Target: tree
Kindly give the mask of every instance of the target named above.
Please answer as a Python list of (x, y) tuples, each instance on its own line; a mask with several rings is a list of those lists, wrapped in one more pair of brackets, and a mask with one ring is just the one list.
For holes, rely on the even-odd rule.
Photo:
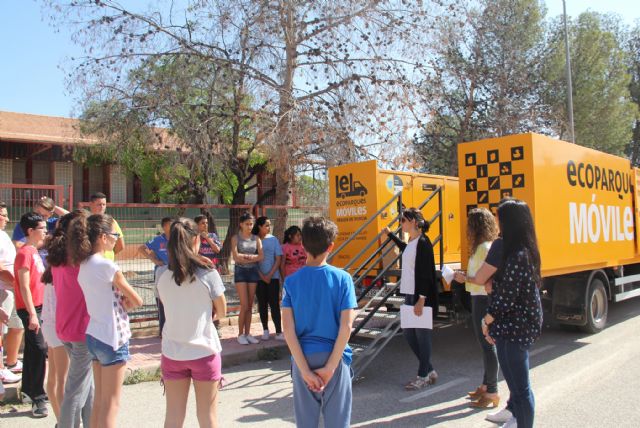
[[(575, 133), (575, 140), (577, 144), (621, 156), (631, 140), (633, 122), (637, 110), (632, 103), (629, 92), (630, 78), (626, 56), (623, 45), (624, 32), (620, 27), (619, 17), (591, 12), (584, 12), (575, 20), (568, 20), (571, 55)], [(548, 40), (549, 49), (544, 59), (543, 75), (545, 83), (543, 98), (549, 108), (552, 132), (562, 138), (566, 138), (568, 127), (566, 97), (564, 31), (560, 19), (555, 19), (550, 25)]]
[[(640, 23), (631, 31), (627, 47), (629, 64), (628, 68), (631, 76), (629, 87), (631, 99), (636, 106), (636, 111), (640, 110)], [(634, 166), (640, 167), (640, 117), (636, 115), (633, 128), (631, 141), (626, 149), (626, 153)]]
[[(276, 204), (287, 205), (295, 167), (312, 156), (319, 158), (338, 155), (335, 161), (369, 154), (371, 148), (337, 143), (376, 138), (379, 150), (384, 150), (395, 137), (401, 146), (406, 140), (406, 126), (392, 124), (391, 118), (402, 121), (407, 115), (393, 113), (394, 107), (410, 105), (411, 78), (422, 72), (425, 52), (431, 41), (429, 34), (436, 16), (456, 10), (442, 0), (410, 2), (402, 0), (335, 1), (263, 0), (206, 0), (190, 2), (182, 9), (172, 3), (142, 13), (109, 0), (74, 0), (61, 5), (51, 2), (58, 19), (80, 23), (75, 39), (87, 47), (87, 56), (78, 62), (74, 75), (83, 88), (119, 87), (122, 75), (150, 58), (169, 55), (197, 58), (210, 66), (229, 70), (236, 87), (251, 95), (251, 110), (262, 119), (256, 137), (268, 144), (267, 156), (276, 175)], [(314, 123), (314, 130), (324, 129), (323, 139), (310, 138), (308, 123)], [(276, 231), (283, 228), (286, 217), (280, 216)]]
[(483, 0), (475, 7), (476, 2), (468, 2), (465, 15), (448, 17), (438, 28), (438, 49), (430, 64), (433, 70), (424, 79), (421, 92), (423, 102), (428, 106), (429, 114), (414, 141), (414, 147), (426, 170), (433, 173), (457, 175), (457, 144), (477, 139), (539, 129), (544, 122), (544, 117), (537, 92), (540, 49), (543, 32), (544, 7), (536, 0)]

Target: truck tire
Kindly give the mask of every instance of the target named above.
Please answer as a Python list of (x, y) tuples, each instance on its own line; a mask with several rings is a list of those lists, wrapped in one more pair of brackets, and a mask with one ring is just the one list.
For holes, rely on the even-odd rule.
[(584, 332), (592, 334), (598, 333), (605, 327), (608, 313), (608, 300), (604, 282), (601, 277), (596, 276), (592, 278), (587, 290), (586, 311), (586, 317), (587, 323), (583, 326), (581, 328)]

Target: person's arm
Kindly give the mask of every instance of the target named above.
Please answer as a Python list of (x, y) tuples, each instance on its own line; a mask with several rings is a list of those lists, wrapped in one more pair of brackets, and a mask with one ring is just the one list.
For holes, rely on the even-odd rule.
[(14, 281), (14, 276), (12, 271), (6, 269), (0, 263), (0, 280), (8, 284), (12, 284)]
[(1, 306), (0, 308), (0, 324), (7, 324), (9, 319), (9, 315)]
[(220, 246), (210, 237), (208, 233), (203, 233), (201, 235), (216, 254), (220, 252), (221, 250)]
[(119, 253), (125, 249), (125, 244), (124, 235), (121, 228), (115, 219), (114, 221), (116, 229), (116, 232), (120, 234), (120, 236), (116, 242), (116, 243), (114, 247), (114, 254), (118, 254)]
[(231, 240), (231, 253), (232, 257), (236, 264), (240, 264), (240, 265), (248, 263), (244, 256), (244, 254), (240, 254), (237, 249), (237, 237), (238, 236), (234, 235)]
[(159, 259), (156, 255), (154, 251), (148, 248), (146, 244), (141, 244), (138, 248), (138, 254), (139, 254), (150, 260), (157, 266), (163, 266), (164, 262)]
[(30, 285), (30, 272), (28, 267), (23, 267), (18, 270), (19, 290), (26, 309), (29, 315), (29, 321), (28, 328), (36, 333), (39, 331), (40, 326), (29, 285)]
[(227, 303), (224, 294), (220, 296), (219, 296), (214, 299), (213, 300), (213, 304), (216, 316), (218, 320), (222, 319), (222, 318), (226, 317), (227, 309)]
[(143, 302), (142, 298), (138, 294), (131, 286), (128, 282), (124, 276), (121, 271), (117, 271), (114, 276), (113, 283), (116, 287), (124, 296), (125, 309), (130, 310), (134, 308), (142, 306)]
[(283, 330), (286, 342), (296, 365), (308, 387), (313, 391), (318, 392), (322, 391), (324, 389), (325, 385), (321, 377), (310, 369), (298, 340), (295, 330), (295, 323), (292, 308), (286, 307), (282, 309)]
[(403, 252), (407, 245), (408, 244), (404, 242), (398, 237), (393, 233), (391, 231), (387, 226), (382, 229), (382, 233), (386, 233), (386, 234), (399, 248)]
[(61, 207), (56, 205), (54, 208), (54, 213), (59, 217), (61, 217), (69, 213), (69, 211)]
[(325, 385), (327, 385), (332, 377), (341, 361), (346, 346), (347, 346), (351, 333), (353, 322), (356, 316), (356, 311), (353, 309), (348, 309), (341, 311), (339, 332), (332, 351), (329, 358), (323, 367), (315, 370), (315, 372), (322, 380)]

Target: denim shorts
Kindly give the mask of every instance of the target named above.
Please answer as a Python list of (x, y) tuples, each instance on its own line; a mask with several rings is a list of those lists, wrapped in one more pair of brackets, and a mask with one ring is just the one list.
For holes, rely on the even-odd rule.
[(129, 344), (128, 342), (121, 346), (118, 350), (114, 351), (111, 345), (106, 344), (87, 334), (86, 337), (86, 344), (93, 361), (97, 361), (103, 366), (110, 366), (122, 363), (124, 363), (130, 359), (129, 348)]
[(234, 283), (257, 283), (260, 279), (258, 272), (258, 266), (246, 267), (242, 267), (236, 264), (234, 271)]

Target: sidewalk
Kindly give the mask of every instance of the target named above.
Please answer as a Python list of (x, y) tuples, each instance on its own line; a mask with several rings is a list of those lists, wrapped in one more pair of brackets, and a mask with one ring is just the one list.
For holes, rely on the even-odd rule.
[[(273, 326), (270, 325), (271, 333), (270, 340), (266, 341), (261, 340), (259, 344), (251, 345), (242, 345), (237, 342), (238, 329), (236, 325), (223, 325), (220, 329), (220, 336), (222, 347), (222, 364), (223, 368), (259, 360), (268, 360), (288, 358), (288, 349), (284, 341), (275, 340)], [(131, 338), (129, 347), (131, 359), (127, 364), (127, 378), (135, 373), (138, 375), (142, 373), (152, 375), (156, 374), (160, 368), (161, 346), (161, 338), (157, 337)], [(5, 384), (5, 391), (4, 402), (15, 401), (19, 395), (21, 382), (13, 384)], [(263, 332), (261, 322), (256, 322), (257, 316), (255, 316), (251, 328), (251, 334), (259, 340)]]

